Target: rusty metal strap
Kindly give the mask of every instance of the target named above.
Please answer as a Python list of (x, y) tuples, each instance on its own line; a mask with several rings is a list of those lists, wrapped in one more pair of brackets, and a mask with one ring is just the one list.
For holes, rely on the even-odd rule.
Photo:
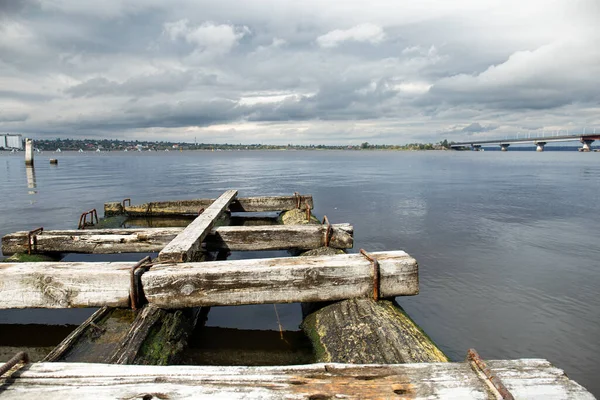
[(327, 224), (327, 227), (325, 235), (325, 247), (329, 247), (330, 242), (332, 237), (332, 234), (333, 230), (331, 225), (327, 217), (328, 216), (324, 216), (322, 223), (323, 224)]
[(294, 196), (296, 201), (296, 208), (299, 209), (300, 209), (301, 196), (300, 195), (298, 192), (294, 192)]
[(309, 221), (310, 221), (311, 212), (311, 208), (309, 203), (308, 200), (305, 200), (306, 212), (307, 223)]
[(122, 208), (124, 212), (125, 208), (125, 203), (128, 202), (128, 205), (131, 206), (131, 200), (130, 198), (126, 198), (122, 200)]
[(27, 363), (29, 362), (29, 358), (27, 353), (25, 352), (19, 352), (8, 361), (0, 367), (0, 377), (10, 370), (17, 364), (22, 361), (22, 362)]
[(85, 229), (85, 226), (88, 225), (87, 222), (87, 216), (90, 215), (91, 223), (92, 227), (94, 224), (94, 218), (96, 222), (96, 224), (99, 222), (97, 213), (96, 209), (92, 209), (92, 210), (82, 213), (79, 220), (78, 229), (81, 229), (79, 230)]
[(36, 238), (37, 234), (42, 232), (44, 227), (40, 227), (35, 229), (28, 232), (28, 254), (31, 255), (32, 253), (32, 248), (36, 243)]
[(481, 371), (485, 375), (487, 379), (491, 384), (497, 391), (500, 396), (505, 400), (514, 400), (514, 398), (498, 377), (492, 373), (492, 372), (489, 368), (481, 358), (475, 349), (469, 349), (467, 355), (467, 360), (471, 361), (471, 365), (475, 367)]
[(371, 255), (367, 253), (364, 249), (360, 249), (360, 254), (362, 254), (365, 258), (371, 262), (373, 269), (373, 298), (376, 302), (379, 300), (380, 286), (380, 265), (377, 259)]
[(153, 265), (150, 264), (151, 258), (150, 256), (146, 256), (132, 267), (130, 274), (130, 304), (132, 309), (136, 310), (145, 302), (145, 298), (142, 287), (141, 282), (141, 277), (144, 272)]

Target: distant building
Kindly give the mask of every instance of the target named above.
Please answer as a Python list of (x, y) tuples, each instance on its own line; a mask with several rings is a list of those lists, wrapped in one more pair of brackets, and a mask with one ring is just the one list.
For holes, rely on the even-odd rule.
[(0, 148), (11, 149), (23, 149), (23, 139), (21, 134), (0, 134)]

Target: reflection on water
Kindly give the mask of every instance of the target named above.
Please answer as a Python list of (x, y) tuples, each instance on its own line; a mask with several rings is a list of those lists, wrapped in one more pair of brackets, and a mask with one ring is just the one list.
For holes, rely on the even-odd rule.
[[(26, 166), (27, 187), (30, 189), (37, 189), (35, 170), (34, 166)], [(37, 193), (37, 190), (29, 190), (28, 194), (32, 195)]]
[[(81, 212), (95, 208), (101, 211), (105, 202), (131, 198), (133, 203), (177, 199), (218, 197), (225, 189), (237, 188), (240, 196), (290, 195), (296, 192), (313, 194), (317, 216), (327, 215), (332, 223), (352, 222), (355, 229), (355, 249), (364, 248), (368, 251), (404, 249), (418, 260), (420, 268), (420, 295), (397, 300), (453, 360), (463, 360), (468, 348), (475, 347), (487, 359), (535, 357), (547, 358), (597, 395), (600, 391), (598, 356), (600, 352), (600, 284), (599, 251), (600, 153), (530, 152), (255, 152), (205, 152), (61, 154), (61, 170), (50, 167), (43, 153), (35, 171), (37, 188), (23, 188), (28, 175), (21, 157), (0, 156), (0, 235), (43, 225), (45, 229), (74, 229)], [(214, 307), (207, 326), (243, 329), (279, 330), (272, 305), (260, 306)], [(30, 323), (77, 324), (91, 314), (91, 310), (0, 310), (0, 324)], [(280, 321), (285, 330), (297, 330), (301, 317), (299, 304), (277, 305)], [(108, 256), (68, 256), (72, 260), (140, 260), (144, 254), (120, 254)], [(229, 258), (287, 256), (287, 251), (233, 255)], [(130, 221), (131, 225), (158, 226), (160, 221)], [(30, 204), (30, 190), (36, 190), (36, 203)]]

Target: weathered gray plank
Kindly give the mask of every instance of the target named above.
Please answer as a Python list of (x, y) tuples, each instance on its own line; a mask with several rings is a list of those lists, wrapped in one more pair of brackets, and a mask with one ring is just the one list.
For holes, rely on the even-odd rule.
[[(156, 265), (142, 276), (144, 292), (149, 302), (161, 308), (178, 308), (204, 306), (325, 301), (369, 296), (373, 291), (372, 264), (360, 254), (341, 254), (343, 255), (290, 258), (279, 258), (227, 261), (204, 263), (188, 263), (173, 265)], [(418, 293), (418, 266), (415, 260), (403, 251), (372, 253), (380, 262), (380, 293), (383, 298), (404, 295), (414, 295)]]
[(136, 263), (128, 262), (96, 262), (92, 263), (72, 262), (34, 262), (32, 263), (0, 263), (0, 309), (21, 308), (65, 308), (111, 306), (116, 307), (128, 307), (129, 302), (130, 270)]
[[(181, 232), (184, 228), (131, 228), (127, 229), (65, 230), (44, 231), (38, 234), (33, 241), (32, 250), (33, 254), (46, 253), (71, 253), (104, 254), (127, 252), (159, 252)], [(291, 226), (271, 225), (269, 226), (231, 226), (214, 228), (207, 236), (204, 241), (207, 250), (251, 251), (289, 249), (293, 248), (312, 249), (324, 245), (326, 227), (321, 225)], [(22, 231), (5, 235), (2, 239), (2, 252), (6, 255), (28, 252), (28, 232)], [(351, 248), (353, 244), (353, 227), (348, 224), (334, 224), (333, 235), (329, 245), (334, 248)]]
[[(136, 205), (128, 205), (123, 208), (122, 203), (106, 203), (104, 207), (104, 212), (105, 216), (109, 216), (124, 213), (129, 215), (158, 216), (197, 215), (201, 208), (208, 208), (214, 201), (214, 199), (195, 199), (191, 200), (163, 201), (147, 203)], [(262, 197), (250, 197), (235, 199), (229, 206), (229, 210), (233, 212), (267, 212), (289, 210), (297, 207), (297, 199), (293, 196), (264, 196)], [(311, 195), (304, 195), (300, 197), (300, 208), (304, 210), (306, 201), (313, 208), (313, 199)]]
[[(225, 305), (325, 301), (370, 296), (372, 291), (372, 265), (360, 254), (341, 254), (343, 255), (290, 258), (280, 258), (172, 264), (156, 264), (142, 276), (143, 291), (149, 302), (160, 308), (177, 308)], [(85, 263), (63, 262), (38, 262), (34, 263), (12, 263), (0, 264), (0, 308), (63, 308), (108, 306), (115, 307), (129, 307), (130, 270), (136, 264), (123, 262), (117, 263), (101, 262)], [(380, 294), (384, 297), (418, 294), (418, 266), (415, 260), (403, 251), (372, 253), (380, 261)]]
[(443, 353), (403, 310), (387, 300), (376, 301), (364, 298), (341, 301), (327, 306), (307, 316), (301, 326), (313, 344), (317, 362), (338, 362), (362, 364), (397, 364), (404, 363), (445, 362), (450, 361)]
[[(452, 399), (491, 399), (485, 382), (479, 378), (467, 363), (446, 363), (382, 365), (319, 364), (292, 366), (258, 367), (156, 366), (143, 366), (67, 363), (35, 363), (7, 378), (0, 379), (0, 399), (42, 398), (48, 400), (71, 398), (120, 399), (164, 398), (175, 399), (219, 398), (228, 399), (308, 399), (341, 398), (359, 399), (368, 398)], [(533, 399), (556, 400), (568, 399), (589, 400), (595, 397), (547, 361), (538, 359), (524, 359), (509, 361), (489, 361), (488, 365), (517, 399)]]
[(223, 214), (228, 206), (237, 194), (237, 190), (229, 190), (225, 192), (216, 200), (172, 241), (163, 248), (158, 257), (160, 261), (175, 262), (185, 262), (189, 260), (193, 260), (194, 256), (200, 251), (200, 246), (203, 240), (214, 225), (217, 218)]

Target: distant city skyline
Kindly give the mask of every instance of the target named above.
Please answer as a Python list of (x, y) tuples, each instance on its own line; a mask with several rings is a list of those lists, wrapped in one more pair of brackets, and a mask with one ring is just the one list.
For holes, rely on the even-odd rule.
[(171, 2), (132, 0), (108, 0), (99, 4), (74, 0), (0, 2), (0, 131), (38, 138), (85, 137), (215, 143), (316, 144), (397, 144), (509, 136), (600, 129), (600, 92), (597, 81), (600, 71), (600, 3), (596, 0), (471, 0), (414, 2), (389, 0), (327, 2), (308, 0), (302, 2), (257, 0), (252, 2), (175, 0)]

